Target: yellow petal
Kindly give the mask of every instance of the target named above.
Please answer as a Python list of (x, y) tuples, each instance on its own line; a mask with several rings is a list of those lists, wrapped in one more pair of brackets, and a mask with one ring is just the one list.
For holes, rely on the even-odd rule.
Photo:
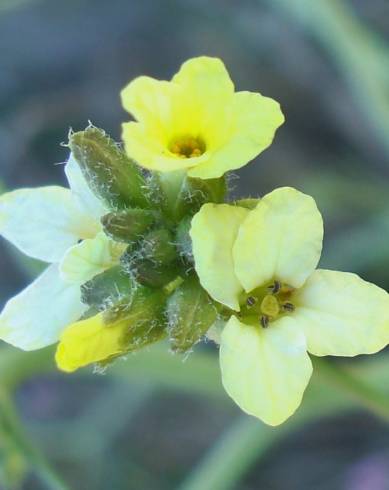
[(66, 372), (71, 372), (92, 363), (104, 360), (114, 355), (120, 354), (123, 349), (122, 344), (122, 340), (126, 324), (122, 322), (112, 325), (105, 325), (103, 321), (103, 314), (100, 313), (85, 320), (78, 321), (66, 328), (61, 337), (56, 354), (56, 362), (59, 368)]
[(296, 309), (293, 315), (299, 325), (304, 331), (307, 339), (308, 351), (317, 356), (331, 355), (344, 356), (352, 356), (377, 352), (386, 346), (389, 342), (389, 296), (387, 292), (371, 283), (365, 281), (355, 274), (318, 269), (312, 274), (296, 297)]
[(66, 282), (83, 284), (98, 274), (118, 263), (119, 258), (125, 249), (125, 244), (115, 243), (102, 232), (95, 237), (96, 238), (83, 240), (82, 242), (68, 249), (63, 258), (60, 264), (60, 271), (62, 280)]
[(183, 93), (190, 94), (193, 105), (200, 105), (204, 108), (211, 106), (216, 102), (222, 99), (226, 100), (234, 94), (234, 86), (224, 64), (220, 59), (206, 56), (201, 57), (193, 58), (183, 63), (178, 73), (173, 77), (172, 82), (178, 84), (182, 89)]
[(270, 425), (279, 425), (292, 415), (301, 403), (302, 397), (312, 372), (312, 365), (306, 350), (305, 336), (291, 317), (284, 317), (264, 329), (259, 326), (252, 326), (241, 323), (236, 317), (232, 317), (227, 324), (221, 335), (220, 361), (223, 385), (227, 392), (240, 407), (244, 411)]
[(234, 272), (232, 250), (240, 225), (249, 212), (246, 208), (224, 204), (217, 205), (208, 203), (204, 205), (198, 213), (193, 218), (190, 232), (195, 262), (195, 268), (202, 285), (215, 300), (235, 310), (239, 310), (238, 296), (243, 290)]
[[(229, 119), (230, 123), (227, 127), (224, 121), (223, 130), (225, 141), (213, 150), (212, 154), (207, 162), (198, 164), (189, 171), (190, 176), (204, 179), (220, 177), (228, 171), (240, 168), (246, 164), (267, 148), (272, 143), (276, 130), (285, 120), (278, 103), (271, 98), (265, 97), (258, 93), (244, 92), (238, 92), (233, 96)], [(216, 124), (220, 125), (220, 121)]]
[(250, 212), (240, 228), (238, 236), (233, 249), (235, 272), (246, 291), (250, 291), (272, 280), (277, 279), (299, 289), (314, 270), (319, 260), (322, 248), (323, 230), (322, 218), (313, 198), (294, 189), (285, 187), (277, 189), (263, 197), (256, 208)]

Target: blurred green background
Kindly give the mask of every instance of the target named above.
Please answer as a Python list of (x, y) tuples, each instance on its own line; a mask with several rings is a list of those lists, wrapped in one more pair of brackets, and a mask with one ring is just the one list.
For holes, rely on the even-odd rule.
[[(68, 128), (83, 129), (90, 120), (119, 139), (121, 122), (128, 118), (120, 106), (119, 91), (133, 77), (144, 74), (168, 80), (186, 58), (203, 54), (222, 57), (238, 89), (258, 91), (281, 102), (287, 123), (279, 130), (272, 146), (232, 180), (234, 195), (261, 195), (279, 186), (292, 185), (314, 196), (325, 218), (326, 238), (322, 266), (357, 273), (389, 290), (389, 2), (385, 0), (159, 0), (0, 0), (0, 170), (3, 189), (65, 183), (61, 163), (67, 159), (67, 150), (59, 145), (67, 139)], [(279, 429), (270, 429), (241, 413), (221, 390), (216, 351), (212, 345), (198, 346), (187, 360), (175, 358), (160, 347), (118, 363), (104, 375), (93, 375), (90, 369), (70, 377), (54, 372), (51, 349), (26, 355), (4, 345), (0, 346), (0, 489), (189, 490), (389, 490), (389, 430), (383, 422), (354, 405), (340, 387), (337, 393), (317, 381), (309, 391), (299, 415)], [(24, 287), (39, 270), (41, 265), (25, 260), (2, 240), (0, 244), (0, 304)], [(389, 371), (386, 352), (371, 363), (357, 360), (357, 374), (387, 390)]]

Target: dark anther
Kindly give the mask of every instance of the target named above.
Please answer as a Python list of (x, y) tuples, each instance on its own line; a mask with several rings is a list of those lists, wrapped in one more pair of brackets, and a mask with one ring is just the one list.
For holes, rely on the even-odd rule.
[(292, 312), (295, 310), (295, 306), (291, 303), (287, 302), (282, 305), (282, 307), (285, 311)]
[(247, 306), (251, 307), (255, 305), (257, 301), (257, 299), (255, 297), (251, 296), (249, 296), (246, 301), (247, 305)]
[(260, 319), (260, 323), (263, 328), (267, 328), (269, 324), (269, 317), (265, 315), (262, 315)]
[(269, 287), (269, 288), (273, 294), (276, 294), (280, 291), (281, 287), (281, 282), (276, 280), (273, 285)]

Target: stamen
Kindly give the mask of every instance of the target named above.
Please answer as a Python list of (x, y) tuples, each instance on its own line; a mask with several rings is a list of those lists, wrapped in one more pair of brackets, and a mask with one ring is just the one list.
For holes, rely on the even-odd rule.
[(289, 312), (293, 312), (295, 309), (295, 308), (294, 304), (293, 304), (289, 302), (282, 304), (282, 309)]
[(265, 315), (262, 315), (260, 318), (260, 323), (263, 328), (267, 328), (269, 324), (269, 317)]
[(273, 294), (277, 294), (280, 290), (282, 285), (280, 281), (276, 280), (273, 285), (269, 286), (269, 288), (268, 288)]
[(169, 146), (169, 151), (177, 156), (181, 158), (193, 158), (201, 156), (205, 152), (206, 148), (204, 141), (198, 137), (184, 136), (173, 140)]
[(249, 296), (246, 301), (248, 307), (250, 307), (254, 306), (257, 302), (259, 300), (253, 296)]

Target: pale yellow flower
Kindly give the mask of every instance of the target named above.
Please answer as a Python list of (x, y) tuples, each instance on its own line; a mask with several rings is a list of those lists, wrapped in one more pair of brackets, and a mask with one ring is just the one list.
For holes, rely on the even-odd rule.
[(389, 343), (389, 296), (387, 292), (351, 273), (316, 269), (321, 254), (323, 234), (322, 218), (312, 198), (292, 188), (280, 188), (265, 196), (253, 211), (225, 204), (205, 204), (192, 221), (191, 234), (196, 269), (202, 285), (214, 299), (236, 312), (227, 323), (221, 334), (220, 357), (223, 384), (227, 392), (243, 410), (271, 425), (278, 425), (292, 415), (299, 405), (311, 375), (312, 367), (308, 353), (318, 356), (352, 356), (377, 352)]
[(170, 82), (157, 80), (144, 76), (135, 79), (123, 90), (121, 95), (124, 108), (133, 115), (136, 121), (123, 124), (123, 139), (127, 154), (139, 164), (151, 170), (167, 172), (186, 168), (189, 176), (205, 179), (221, 177), (225, 172), (242, 167), (264, 150), (271, 144), (276, 130), (285, 120), (277, 102), (258, 93), (244, 92), (234, 92), (234, 86), (222, 61), (216, 58), (199, 57), (188, 60)]
[(90, 190), (75, 159), (71, 156), (65, 167), (70, 189), (57, 186), (50, 186), (31, 189), (21, 189), (0, 195), (0, 234), (14, 245), (24, 254), (47, 263), (49, 267), (21, 292), (9, 300), (0, 314), (0, 339), (24, 350), (32, 350), (41, 348), (56, 342), (65, 327), (79, 318), (88, 307), (81, 301), (80, 285), (116, 263), (125, 246), (115, 243), (103, 233), (99, 218), (109, 212)]

